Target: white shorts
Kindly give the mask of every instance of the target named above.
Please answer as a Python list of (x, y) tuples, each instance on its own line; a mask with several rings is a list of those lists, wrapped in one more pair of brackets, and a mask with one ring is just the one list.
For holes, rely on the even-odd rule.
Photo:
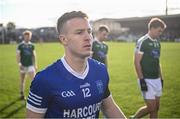
[[(148, 91), (146, 92), (142, 92), (141, 90), (142, 95), (144, 98), (145, 99), (155, 99), (155, 97), (160, 97), (162, 94), (162, 90), (161, 79), (159, 78), (155, 79), (145, 79), (145, 81), (147, 85)], [(140, 82), (138, 79), (138, 83), (140, 89)]]
[(29, 66), (25, 67), (24, 65), (24, 69), (19, 71), (22, 73), (24, 73), (35, 72), (35, 70), (34, 66)]

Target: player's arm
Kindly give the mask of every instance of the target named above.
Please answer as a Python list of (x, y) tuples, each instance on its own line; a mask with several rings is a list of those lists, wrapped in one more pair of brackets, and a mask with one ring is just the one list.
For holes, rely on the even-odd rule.
[(134, 62), (136, 73), (139, 79), (143, 79), (144, 78), (142, 72), (141, 64), (140, 63), (142, 59), (143, 55), (144, 54), (136, 52), (134, 58)]
[(92, 46), (91, 53), (90, 57), (91, 55), (91, 58), (93, 58), (95, 53), (96, 53), (96, 41), (93, 41)]
[(125, 118), (125, 116), (118, 106), (114, 101), (110, 93), (108, 86), (107, 87), (104, 94), (104, 99), (102, 100), (102, 104), (101, 109), (105, 117), (110, 118)]
[(45, 80), (44, 79), (44, 74), (40, 73), (37, 73), (34, 79), (31, 84), (28, 97), (27, 99), (26, 108), (26, 118), (42, 118), (44, 117), (46, 112), (48, 108), (49, 102), (48, 103), (49, 99), (49, 93), (50, 91), (49, 86), (48, 84), (50, 83)]
[(40, 118), (38, 119), (43, 118), (44, 118), (45, 113), (37, 113), (32, 111), (28, 109), (26, 111), (26, 118)]
[(21, 64), (20, 59), (21, 59), (20, 52), (18, 49), (16, 52), (16, 59), (19, 66)]
[(160, 63), (159, 65), (159, 73), (161, 81), (162, 87), (163, 88), (164, 83), (164, 79), (162, 75), (162, 69)]
[(108, 46), (106, 44), (107, 48), (105, 55), (106, 53), (105, 58), (105, 63), (107, 68), (108, 66)]
[(140, 81), (141, 90), (143, 91), (147, 91), (148, 90), (147, 85), (144, 79), (141, 66), (140, 62), (141, 62), (143, 55), (143, 53), (141, 52), (136, 52), (134, 58), (134, 63), (136, 72), (138, 77)]
[(20, 50), (18, 48), (16, 51), (16, 57), (17, 63), (20, 69), (23, 69), (23, 67), (21, 63), (21, 59)]
[(104, 115), (108, 118), (117, 118), (126, 119), (125, 115), (123, 113), (119, 107), (118, 106), (113, 99), (111, 95), (109, 97), (105, 98), (102, 102), (102, 111)]
[(159, 64), (159, 75), (161, 79), (162, 80), (163, 80), (162, 71), (161, 64)]
[(108, 63), (107, 54), (105, 57), (105, 61), (106, 67), (108, 67)]
[(37, 70), (37, 59), (36, 52), (37, 51), (33, 50), (33, 54), (32, 61), (33, 59), (33, 64), (36, 70)]

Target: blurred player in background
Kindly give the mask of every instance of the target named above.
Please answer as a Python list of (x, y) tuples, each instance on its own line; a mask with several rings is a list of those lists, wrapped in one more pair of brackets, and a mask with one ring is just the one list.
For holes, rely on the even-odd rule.
[(107, 59), (108, 49), (108, 45), (104, 43), (106, 42), (103, 41), (107, 40), (108, 35), (110, 31), (109, 30), (108, 26), (104, 25), (100, 25), (96, 34), (95, 38), (93, 42), (92, 51), (92, 58), (100, 62), (105, 64), (107, 67), (108, 63)]
[(104, 64), (98, 62), (88, 57), (90, 56), (92, 41), (92, 29), (89, 22), (86, 14), (80, 11), (73, 11), (63, 14), (58, 20), (57, 27), (60, 41), (64, 47), (65, 53), (63, 57), (42, 71), (37, 74), (32, 82), (28, 99), (27, 100), (27, 118), (65, 118), (98, 118), (100, 109), (101, 109), (106, 117), (117, 118), (125, 118), (123, 113), (114, 101), (108, 87), (109, 82), (109, 78), (107, 70)]
[(32, 35), (31, 31), (24, 31), (23, 34), (23, 38), (24, 38), (22, 42), (18, 45), (16, 55), (17, 53), (17, 62), (19, 67), (20, 75), (20, 95), (21, 99), (25, 99), (24, 93), (25, 87), (25, 77), (27, 73), (32, 81), (34, 77), (36, 72), (37, 66), (36, 61), (36, 57), (35, 46), (30, 42)]
[(166, 24), (161, 19), (157, 18), (152, 18), (149, 23), (148, 26), (148, 33), (142, 37), (137, 41), (135, 53), (134, 60), (135, 67), (138, 78), (138, 82), (142, 92), (142, 95), (144, 99), (146, 106), (141, 107), (136, 113), (133, 117), (136, 118), (140, 118), (148, 114), (150, 114), (150, 118), (157, 118), (158, 116), (158, 112), (160, 105), (160, 96), (162, 95), (163, 81), (160, 64), (160, 53), (161, 47), (160, 42), (156, 39), (162, 34), (166, 27)]

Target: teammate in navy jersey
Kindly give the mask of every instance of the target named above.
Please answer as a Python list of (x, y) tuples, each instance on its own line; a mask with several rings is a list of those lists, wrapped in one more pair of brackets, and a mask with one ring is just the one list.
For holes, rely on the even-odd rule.
[(44, 118), (42, 117), (49, 118), (99, 118), (99, 112), (101, 109), (103, 113), (106, 117), (113, 118), (125, 118), (123, 113), (118, 106), (114, 101), (108, 87), (109, 82), (109, 78), (107, 70), (105, 65), (101, 63), (89, 58), (91, 50), (92, 42), (92, 29), (89, 23), (88, 18), (86, 14), (80, 11), (74, 11), (67, 13), (63, 14), (58, 20), (57, 29), (59, 33), (59, 37), (60, 41), (64, 47), (65, 53), (63, 57), (36, 75), (31, 85), (29, 95), (27, 102), (27, 118)]

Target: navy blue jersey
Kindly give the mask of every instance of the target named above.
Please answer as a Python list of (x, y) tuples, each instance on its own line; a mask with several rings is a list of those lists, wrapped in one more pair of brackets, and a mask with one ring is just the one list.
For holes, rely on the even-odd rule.
[(100, 109), (101, 103), (103, 99), (108, 97), (110, 94), (108, 87), (109, 77), (105, 65), (92, 59), (88, 59), (87, 66), (86, 70), (83, 75), (79, 75), (70, 68), (66, 63), (64, 57), (37, 74), (31, 84), (30, 91), (27, 102), (27, 108), (32, 111), (38, 113), (45, 113), (45, 117), (50, 118), (98, 118)]

